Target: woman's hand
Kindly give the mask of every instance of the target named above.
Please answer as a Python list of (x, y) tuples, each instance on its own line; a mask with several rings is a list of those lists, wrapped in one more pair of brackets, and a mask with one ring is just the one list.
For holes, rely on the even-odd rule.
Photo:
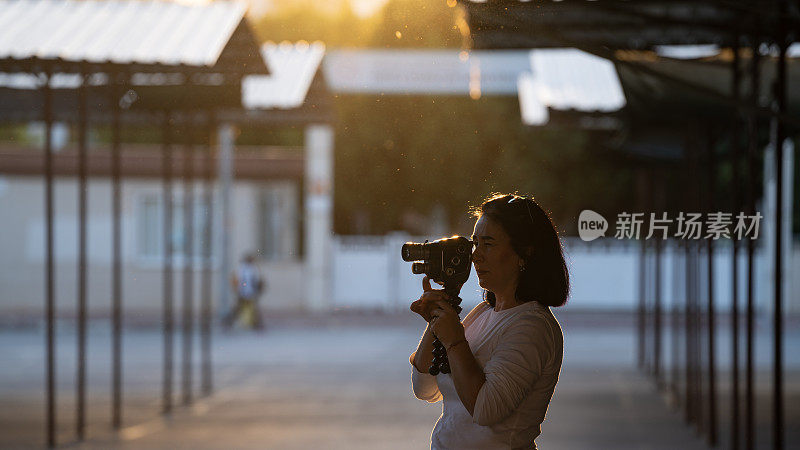
[(416, 301), (411, 304), (410, 309), (421, 316), (426, 322), (430, 322), (433, 317), (431, 313), (432, 309), (437, 308), (436, 301), (441, 300), (445, 302), (448, 297), (446, 293), (442, 290), (438, 290), (432, 289), (429, 277), (425, 276), (422, 281), (423, 291), (423, 295)]
[(412, 303), (410, 309), (418, 314), (430, 323), (430, 328), (442, 344), (446, 346), (457, 342), (464, 339), (464, 330), (458, 315), (455, 310), (448, 301), (449, 297), (443, 290), (432, 289), (429, 278), (425, 276), (422, 281), (424, 294), (416, 301)]
[(436, 299), (434, 303), (431, 313), (432, 318), (430, 322), (432, 330), (441, 343), (446, 347), (465, 339), (464, 329), (461, 323), (458, 315), (454, 308), (445, 300)]

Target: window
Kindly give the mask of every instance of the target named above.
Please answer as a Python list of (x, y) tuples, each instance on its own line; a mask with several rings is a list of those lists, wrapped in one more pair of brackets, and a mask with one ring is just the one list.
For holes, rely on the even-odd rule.
[[(138, 225), (138, 253), (142, 259), (156, 260), (164, 257), (164, 215), (163, 196), (158, 194), (146, 194), (141, 198)], [(196, 193), (194, 197), (193, 210), (193, 230), (192, 251), (196, 261), (202, 259), (206, 234), (206, 228), (209, 224), (209, 215), (204, 203), (202, 193)], [(172, 229), (171, 236), (173, 258), (179, 263), (185, 256), (186, 231), (184, 224), (184, 212), (182, 195), (173, 195)]]
[(297, 240), (299, 225), (297, 210), (297, 196), (295, 186), (290, 184), (267, 185), (259, 190), (257, 196), (257, 206), (259, 225), (257, 240), (259, 255), (263, 260), (281, 260), (297, 258)]

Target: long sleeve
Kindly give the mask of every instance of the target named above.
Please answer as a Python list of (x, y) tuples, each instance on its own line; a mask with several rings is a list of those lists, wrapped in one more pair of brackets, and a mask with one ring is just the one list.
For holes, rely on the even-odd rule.
[(520, 405), (542, 374), (542, 370), (553, 355), (553, 332), (545, 318), (533, 314), (518, 321), (505, 330), (499, 338), (499, 343), (484, 367), (486, 381), (478, 393), (473, 416), (473, 422), (483, 426), (493, 425), (505, 419)]
[(421, 373), (414, 366), (412, 361), (412, 387), (415, 397), (430, 403), (434, 403), (442, 399), (442, 395), (439, 389), (436, 377), (426, 373)]

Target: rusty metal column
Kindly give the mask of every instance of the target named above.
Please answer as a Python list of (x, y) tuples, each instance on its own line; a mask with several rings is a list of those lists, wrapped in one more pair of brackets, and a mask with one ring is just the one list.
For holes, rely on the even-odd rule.
[(203, 271), (201, 291), (202, 308), (201, 313), (201, 390), (203, 395), (210, 395), (213, 389), (211, 352), (212, 336), (212, 257), (213, 191), (214, 143), (216, 138), (215, 134), (216, 124), (213, 112), (209, 111), (207, 118), (206, 149), (204, 161), (204, 172), (203, 176), (204, 186), (203, 201), (205, 209), (205, 214), (203, 240)]
[(83, 440), (85, 436), (85, 423), (86, 413), (85, 409), (86, 391), (86, 339), (87, 253), (87, 148), (87, 76), (84, 68), (81, 72), (81, 83), (78, 89), (78, 208), (78, 270), (77, 279), (78, 283), (77, 302), (77, 363), (76, 386), (76, 433), (79, 440)]
[(183, 214), (184, 257), (183, 278), (183, 315), (182, 319), (183, 335), (182, 404), (187, 405), (192, 403), (192, 357), (193, 347), (192, 343), (193, 337), (193, 268), (194, 212), (193, 207), (194, 197), (194, 181), (193, 134), (194, 130), (191, 114), (187, 112), (184, 127), (185, 132), (183, 178), (184, 185)]
[(174, 329), (174, 301), (173, 294), (174, 290), (173, 275), (173, 215), (174, 211), (173, 196), (173, 183), (172, 115), (170, 111), (164, 111), (162, 159), (163, 165), (163, 213), (164, 217), (163, 226), (163, 282), (163, 374), (162, 397), (162, 412), (166, 414), (171, 412), (173, 404), (173, 395)]
[(46, 388), (47, 396), (46, 419), (46, 433), (48, 446), (53, 448), (56, 444), (56, 392), (55, 375), (56, 371), (55, 350), (55, 322), (54, 311), (55, 307), (54, 286), (54, 243), (53, 214), (54, 203), (53, 196), (53, 172), (52, 159), (53, 155), (52, 130), (53, 119), (52, 115), (52, 92), (50, 84), (51, 74), (49, 68), (44, 72), (43, 97), (43, 118), (45, 129), (44, 164), (45, 178), (46, 253), (45, 286), (46, 295), (45, 302), (46, 340)]
[(122, 315), (121, 224), (121, 128), (120, 122), (121, 111), (120, 98), (124, 90), (123, 73), (112, 73), (110, 85), (110, 106), (112, 110), (112, 137), (111, 160), (112, 195), (112, 291), (112, 405), (112, 426), (116, 429), (121, 428), (122, 418)]
[[(710, 446), (716, 446), (717, 442), (716, 381), (715, 334), (714, 274), (714, 242), (712, 238), (706, 237), (707, 257), (707, 324), (708, 354), (707, 368), (708, 372), (708, 438)], [(709, 126), (707, 130), (706, 150), (707, 156), (707, 193), (705, 197), (705, 209), (707, 213), (714, 213), (716, 178), (716, 161), (712, 131)]]
[[(746, 326), (745, 412), (745, 444), (744, 448), (750, 450), (755, 448), (755, 430), (754, 365), (754, 317), (755, 313), (754, 302), (755, 241), (749, 237), (747, 241)], [(756, 187), (756, 174), (757, 154), (759, 145), (758, 130), (758, 119), (755, 112), (751, 111), (748, 115), (747, 181), (746, 200), (748, 215), (755, 215)], [(753, 35), (751, 46), (750, 85), (750, 98), (751, 106), (758, 107), (759, 103), (759, 85), (760, 81), (759, 64), (759, 39)]]
[[(731, 398), (732, 402), (731, 415), (731, 450), (738, 450), (740, 446), (740, 402), (739, 370), (740, 366), (739, 357), (739, 304), (738, 241), (736, 236), (731, 235), (732, 251), (732, 303), (731, 310), (732, 344), (732, 377)], [(732, 198), (732, 205), (731, 209), (734, 220), (741, 208), (741, 180), (740, 171), (741, 157), (739, 123), (739, 111), (737, 107), (733, 112), (731, 134)], [(732, 90), (731, 95), (734, 101), (738, 104), (741, 98), (740, 91), (741, 75), (740, 71), (739, 36), (735, 38), (733, 49), (732, 76)]]
[(787, 42), (785, 24), (785, 16), (788, 11), (786, 0), (777, 3), (778, 29), (776, 38), (779, 51), (777, 60), (776, 77), (774, 87), (772, 109), (775, 114), (772, 119), (772, 136), (775, 160), (776, 188), (774, 240), (775, 249), (774, 270), (774, 306), (773, 323), (774, 333), (773, 359), (773, 449), (780, 450), (784, 448), (783, 427), (784, 423), (783, 398), (783, 308), (782, 302), (783, 296), (783, 222), (783, 146), (786, 135), (785, 126), (778, 116), (786, 113), (786, 58)]

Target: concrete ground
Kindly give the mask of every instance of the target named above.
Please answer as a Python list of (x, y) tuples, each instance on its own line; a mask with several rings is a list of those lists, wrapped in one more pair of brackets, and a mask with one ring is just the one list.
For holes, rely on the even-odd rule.
[[(59, 443), (69, 448), (106, 449), (110, 448), (309, 449), (427, 449), (430, 433), (441, 410), (440, 404), (427, 404), (414, 398), (410, 388), (410, 366), (407, 360), (422, 331), (422, 322), (407, 315), (392, 316), (363, 314), (327, 317), (269, 317), (263, 334), (236, 329), (226, 333), (214, 330), (214, 395), (177, 408), (169, 418), (160, 415), (162, 339), (159, 329), (129, 328), (124, 337), (125, 401), (123, 430), (115, 433), (110, 428), (110, 336), (107, 322), (93, 322), (89, 338), (89, 424), (87, 441), (75, 441), (74, 422), (75, 335), (70, 323), (61, 323), (58, 334)], [(630, 317), (560, 315), (565, 334), (565, 358), (561, 378), (537, 443), (543, 449), (707, 449), (702, 437), (682, 420), (682, 414), (655, 390), (653, 382), (634, 369), (634, 328)], [(0, 328), (0, 448), (41, 448), (44, 444), (44, 336), (41, 328)], [(787, 377), (787, 428), (798, 428), (800, 401), (797, 371), (792, 369)], [(759, 444), (769, 445), (769, 403), (758, 400)], [(727, 386), (720, 386), (721, 448), (727, 448), (728, 428)], [(180, 338), (176, 338), (175, 400), (180, 400)], [(759, 377), (759, 399), (768, 399), (767, 375)], [(787, 433), (787, 448), (798, 448), (800, 440), (796, 430)], [(796, 349), (800, 336), (791, 335), (787, 347)], [(193, 385), (196, 396), (199, 372), (195, 367)]]

